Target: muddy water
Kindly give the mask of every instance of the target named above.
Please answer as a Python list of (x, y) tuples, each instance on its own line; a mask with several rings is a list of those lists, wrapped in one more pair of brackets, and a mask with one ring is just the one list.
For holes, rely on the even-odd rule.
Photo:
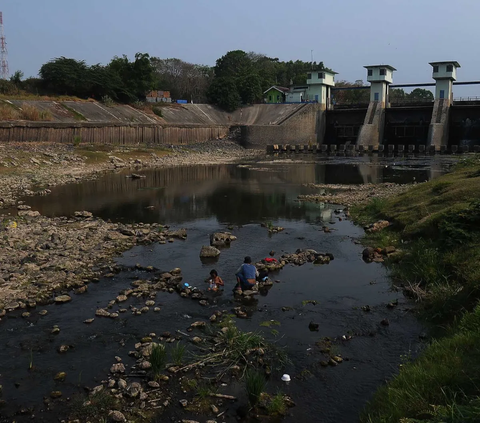
[[(135, 247), (117, 260), (124, 266), (151, 265), (164, 271), (177, 267), (182, 268), (185, 281), (199, 288), (213, 266), (226, 281), (226, 290), (207, 308), (192, 300), (180, 298), (177, 294), (159, 293), (156, 300), (163, 310), (135, 317), (127, 312), (115, 320), (97, 318), (92, 325), (82, 324), (84, 320), (93, 317), (97, 307), (104, 307), (135, 279), (148, 276), (132, 269), (90, 285), (88, 293), (74, 298), (70, 304), (46, 307), (48, 314), (42, 318), (36, 309), (28, 320), (14, 314), (0, 322), (0, 382), (7, 405), (0, 409), (2, 421), (32, 421), (47, 422), (65, 416), (61, 402), (49, 411), (42, 401), (52, 390), (61, 390), (65, 398), (82, 391), (83, 386), (93, 387), (105, 379), (117, 355), (129, 366), (135, 363), (128, 355), (140, 338), (154, 332), (186, 330), (193, 321), (208, 318), (214, 310), (230, 310), (237, 305), (231, 295), (235, 271), (246, 254), (255, 260), (266, 257), (272, 249), (278, 255), (301, 248), (311, 248), (332, 253), (336, 258), (328, 265), (288, 266), (272, 278), (279, 281), (254, 304), (248, 306), (249, 318), (237, 322), (241, 329), (262, 332), (269, 339), (286, 348), (292, 363), (271, 376), (266, 390), (273, 394), (280, 390), (291, 395), (297, 404), (285, 421), (354, 422), (365, 403), (380, 384), (396, 372), (402, 355), (415, 355), (421, 347), (419, 336), (424, 330), (409, 311), (411, 307), (399, 293), (392, 291), (385, 266), (378, 264), (366, 264), (361, 259), (362, 247), (354, 242), (364, 231), (332, 212), (336, 206), (297, 203), (298, 193), (309, 193), (304, 183), (357, 183), (390, 181), (406, 183), (427, 180), (444, 172), (451, 162), (437, 159), (382, 159), (366, 157), (337, 160), (325, 159), (318, 163), (266, 162), (253, 165), (204, 166), (139, 172), (147, 176), (142, 180), (129, 180), (124, 174), (110, 175), (96, 181), (56, 188), (49, 197), (28, 199), (27, 204), (47, 215), (67, 215), (76, 210), (88, 210), (101, 217), (125, 221), (161, 222), (188, 229), (188, 239), (170, 244)], [(203, 264), (198, 256), (201, 246), (208, 244), (209, 234), (231, 225), (238, 240), (224, 250), (216, 263)], [(340, 366), (323, 368), (318, 363), (326, 358), (314, 343), (326, 336), (337, 339), (334, 350), (346, 360)], [(219, 391), (240, 396), (239, 403), (228, 405), (222, 421), (236, 421), (236, 408), (246, 401), (241, 386), (230, 383)], [(158, 421), (190, 417), (203, 423), (208, 416), (193, 416), (183, 412), (175, 402)], [(272, 236), (258, 224), (266, 219), (287, 229)], [(54, 374), (67, 371), (67, 380), (62, 383), (53, 381)], [(287, 385), (279, 380), (283, 372), (289, 373), (293, 380)], [(57, 353), (59, 345), (72, 345), (72, 349), (65, 354)], [(399, 306), (392, 310), (386, 308), (386, 303), (399, 299)], [(260, 325), (271, 319), (281, 324), (270, 328)], [(131, 299), (125, 305), (143, 306), (143, 300)], [(319, 332), (311, 332), (308, 327), (311, 321), (319, 324)], [(331, 234), (319, 230), (325, 225), (335, 229)], [(62, 330), (57, 336), (50, 333), (55, 324)], [(360, 309), (367, 303), (372, 308), (369, 314)], [(387, 317), (391, 325), (384, 327), (379, 321)], [(353, 335), (351, 340), (343, 342), (342, 335)], [(316, 300), (318, 305), (303, 304), (307, 300)], [(25, 416), (13, 416), (23, 409)]]

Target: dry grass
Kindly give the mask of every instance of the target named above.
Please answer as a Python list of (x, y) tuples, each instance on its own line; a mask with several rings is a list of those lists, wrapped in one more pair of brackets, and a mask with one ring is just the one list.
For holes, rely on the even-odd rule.
[(0, 105), (0, 120), (3, 121), (10, 121), (17, 120), (20, 118), (20, 114), (18, 110), (17, 110), (12, 106), (7, 104), (4, 104)]
[(25, 120), (34, 121), (52, 121), (53, 117), (52, 113), (48, 110), (41, 110), (31, 105), (23, 103), (20, 112), (20, 118)]

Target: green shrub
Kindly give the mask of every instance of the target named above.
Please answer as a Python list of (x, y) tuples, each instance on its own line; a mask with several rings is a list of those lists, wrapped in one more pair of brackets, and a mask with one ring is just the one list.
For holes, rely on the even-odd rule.
[(259, 402), (260, 396), (264, 390), (266, 385), (266, 381), (263, 375), (257, 371), (249, 369), (245, 375), (245, 386), (247, 394), (248, 399), (251, 406), (253, 407)]

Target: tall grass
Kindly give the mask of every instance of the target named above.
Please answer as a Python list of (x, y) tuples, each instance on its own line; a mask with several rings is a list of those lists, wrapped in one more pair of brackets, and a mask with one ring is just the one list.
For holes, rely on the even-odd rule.
[(23, 103), (20, 112), (20, 118), (23, 119), (33, 121), (50, 121), (54, 119), (50, 111), (46, 110), (40, 110), (34, 106)]
[(287, 414), (287, 410), (288, 408), (283, 394), (281, 393), (277, 393), (270, 401), (267, 406), (267, 410), (270, 415), (285, 415)]
[(245, 377), (245, 387), (250, 405), (253, 407), (255, 407), (259, 401), (260, 397), (266, 386), (266, 382), (265, 378), (262, 374), (257, 371), (251, 369), (246, 372)]
[(16, 110), (13, 106), (7, 105), (0, 105), (0, 120), (3, 121), (17, 120), (20, 118), (20, 114), (18, 110)]
[(183, 362), (186, 349), (186, 346), (178, 342), (170, 349), (171, 358), (174, 364), (178, 366), (182, 364)]
[(162, 344), (154, 344), (150, 356), (150, 362), (152, 366), (151, 368), (153, 374), (155, 378), (165, 369), (167, 358), (167, 352), (165, 346)]

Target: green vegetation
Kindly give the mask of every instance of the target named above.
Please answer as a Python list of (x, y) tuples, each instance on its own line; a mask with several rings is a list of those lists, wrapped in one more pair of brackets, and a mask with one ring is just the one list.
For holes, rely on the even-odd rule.
[(171, 348), (170, 352), (171, 358), (174, 364), (178, 366), (181, 365), (184, 359), (186, 348), (187, 347), (179, 342), (178, 342)]
[(266, 381), (264, 375), (254, 370), (248, 370), (245, 375), (245, 387), (250, 405), (253, 407), (255, 407), (259, 401), (261, 395), (265, 389), (266, 385)]
[(102, 390), (86, 398), (81, 395), (76, 396), (72, 399), (71, 403), (72, 417), (83, 421), (87, 421), (93, 419), (97, 419), (101, 422), (101, 418), (107, 420), (110, 410), (114, 409), (117, 404), (117, 400), (106, 392)]
[(453, 172), (424, 184), (420, 184), (394, 198), (373, 201), (369, 205), (356, 207), (351, 212), (355, 219), (364, 223), (371, 223), (378, 219), (388, 219), (393, 225), (383, 231), (366, 235), (365, 243), (377, 247), (394, 246), (402, 251), (387, 263), (396, 282), (404, 284), (406, 293), (417, 299), (424, 317), (444, 328), (443, 336), (433, 341), (417, 359), (402, 366), (399, 375), (378, 391), (362, 416), (362, 422), (413, 422), (418, 421), (443, 422), (471, 422), (480, 420), (479, 394), (480, 378), (480, 308), (477, 304), (480, 296), (480, 157), (476, 155), (459, 162)]
[(268, 327), (269, 328), (273, 326), (279, 326), (281, 325), (280, 322), (273, 320), (268, 320), (260, 323), (260, 326), (264, 327)]
[(269, 415), (278, 415), (282, 416), (287, 414), (288, 407), (283, 394), (281, 393), (277, 393), (270, 401), (267, 406), (267, 410)]
[(165, 369), (167, 358), (167, 354), (165, 346), (162, 344), (154, 344), (151, 351), (150, 358), (151, 367), (153, 375), (155, 378), (159, 376), (161, 372)]

